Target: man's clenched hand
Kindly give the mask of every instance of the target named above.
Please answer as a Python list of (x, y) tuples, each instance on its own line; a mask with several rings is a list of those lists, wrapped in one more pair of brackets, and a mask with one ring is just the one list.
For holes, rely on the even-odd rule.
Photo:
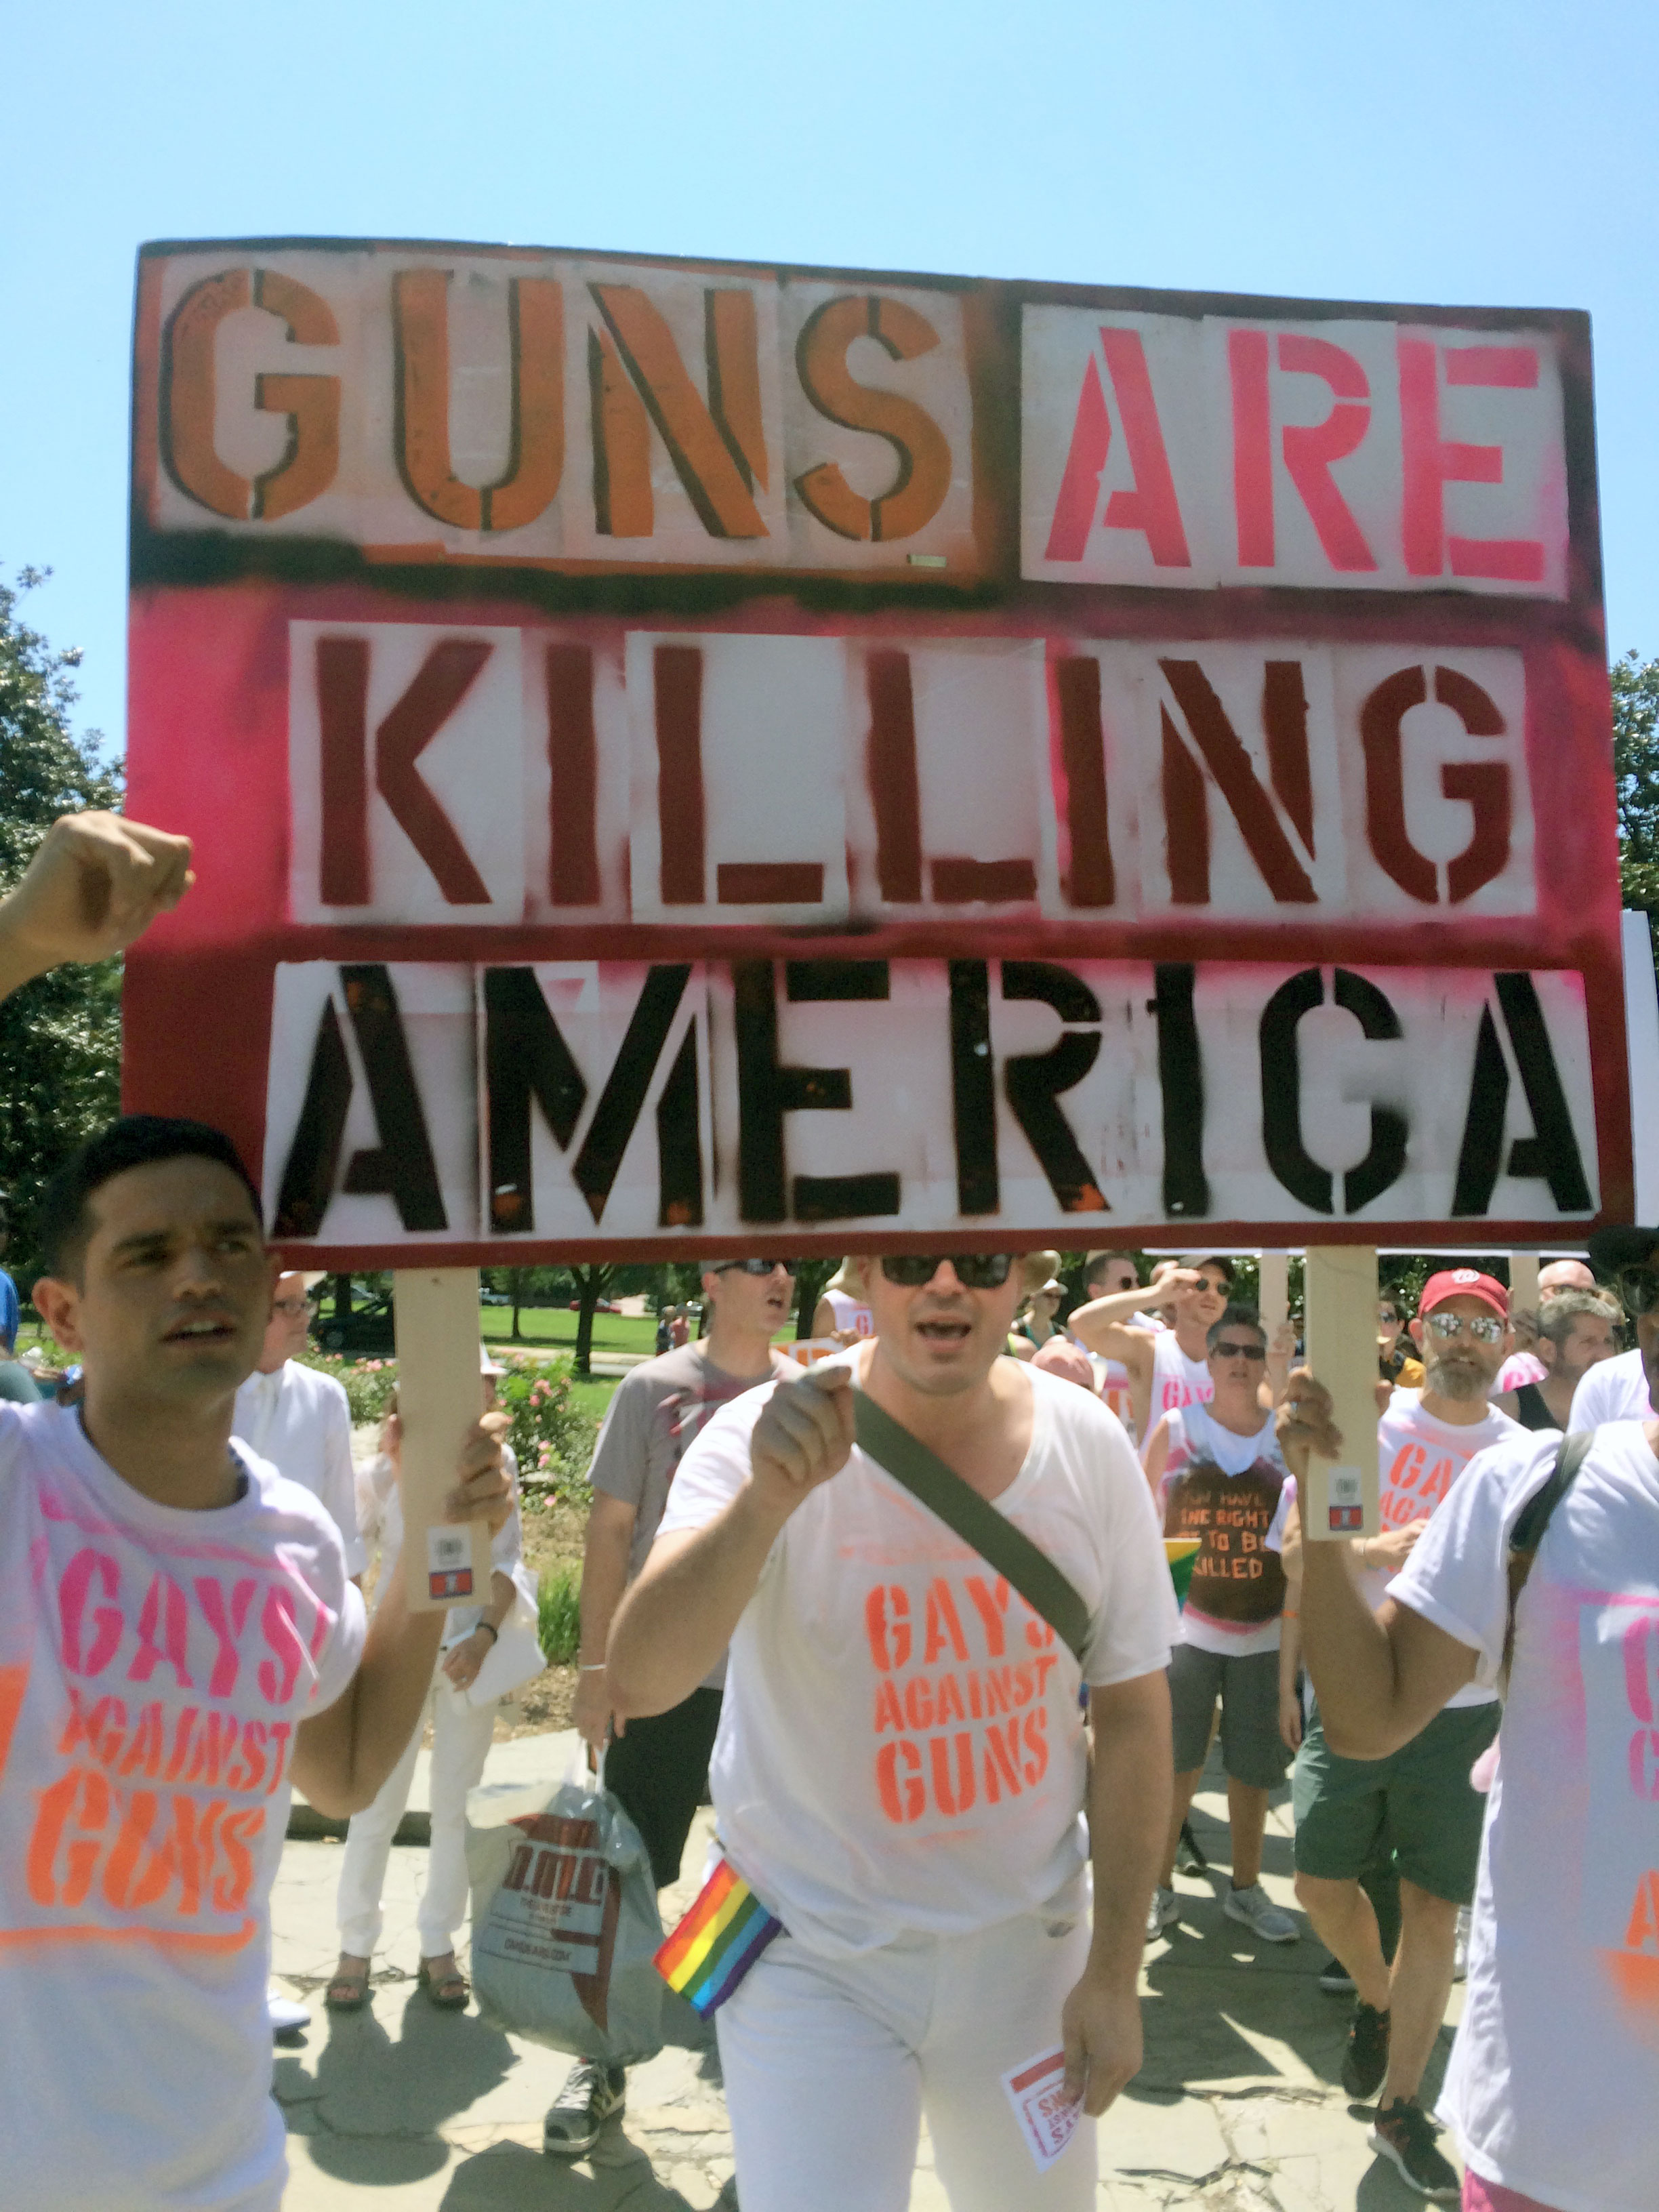
[(751, 1438), (751, 1488), (757, 1501), (782, 1518), (787, 1517), (812, 1488), (832, 1477), (846, 1465), (854, 1442), (853, 1377), (848, 1369), (837, 1364), (811, 1368), (798, 1380), (777, 1383), (757, 1423)]
[(158, 915), (175, 907), (193, 882), (191, 842), (107, 812), (89, 811), (60, 817), (47, 832), (20, 882), (0, 903), (0, 981), (7, 989), (60, 964), (95, 963), (124, 951), (139, 937)]

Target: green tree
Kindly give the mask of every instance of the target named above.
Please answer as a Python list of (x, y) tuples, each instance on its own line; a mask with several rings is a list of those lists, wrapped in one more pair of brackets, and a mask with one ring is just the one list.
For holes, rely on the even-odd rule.
[[(45, 1182), (88, 1133), (119, 1112), (120, 961), (113, 960), (89, 969), (61, 969), (27, 984), (0, 1006), (0, 1187), (10, 1206), (13, 1237), (7, 1262), (26, 1290), (40, 1265), (33, 1218)], [(78, 649), (55, 649), (17, 617), (20, 597), (49, 573), (24, 568), (13, 587), (0, 580), (0, 892), (15, 883), (52, 821), (65, 811), (120, 806), (123, 790), (120, 768), (100, 760), (96, 732), (78, 739), (70, 732), (70, 711), (77, 696), (70, 672), (81, 661)]]
[(1626, 908), (1648, 912), (1651, 921), (1659, 912), (1659, 658), (1642, 662), (1632, 650), (1614, 664), (1610, 672), (1622, 899)]

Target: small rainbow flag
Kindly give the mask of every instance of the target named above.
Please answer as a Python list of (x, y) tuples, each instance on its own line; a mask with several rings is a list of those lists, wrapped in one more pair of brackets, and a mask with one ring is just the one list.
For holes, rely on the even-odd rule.
[(1200, 1540), (1192, 1538), (1171, 1538), (1166, 1536), (1164, 1540), (1167, 1564), (1178, 1603), (1184, 1605), (1192, 1579), (1195, 1559), (1200, 1547)]
[(670, 1986), (685, 1997), (700, 2016), (708, 2018), (730, 1995), (771, 1940), (782, 1931), (782, 1923), (766, 1909), (729, 1863), (722, 1859), (684, 1917), (655, 1954), (655, 1966)]

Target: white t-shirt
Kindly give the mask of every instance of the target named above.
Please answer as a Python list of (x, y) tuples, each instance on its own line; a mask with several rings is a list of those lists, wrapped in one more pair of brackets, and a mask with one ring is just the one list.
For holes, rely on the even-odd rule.
[[(1119, 1423), (1077, 1385), (1023, 1364), (1032, 1393), (1033, 1432), (1025, 1463), (994, 1504), (1057, 1565), (1086, 1601), (1091, 1619), (1083, 1670), (1051, 1630), (982, 1559), (859, 1449), (835, 1478), (811, 1492), (781, 1530), (732, 1640), (726, 1697), (710, 1772), (720, 1839), (737, 1868), (797, 1940), (823, 1955), (849, 1955), (913, 1935), (969, 1932), (1064, 1898), (1082, 1899), (1085, 1745), (1080, 1683), (1102, 1687), (1164, 1669), (1176, 1629), (1174, 1598), (1147, 1484)], [(749, 1478), (750, 1433), (769, 1393), (752, 1391), (713, 1416), (682, 1462), (661, 1525), (663, 1534), (702, 1527), (718, 1516)]]
[(1164, 1415), (1168, 1443), (1158, 1495), (1166, 1538), (1197, 1537), (1200, 1542), (1176, 1638), (1200, 1650), (1236, 1657), (1278, 1650), (1285, 1585), (1273, 1533), (1283, 1529), (1286, 1485), (1295, 1491), (1278, 1447), (1275, 1416), (1267, 1415), (1259, 1431), (1246, 1437), (1224, 1427), (1204, 1407), (1193, 1405)]
[(271, 1462), (283, 1476), (309, 1490), (322, 1504), (340, 1532), (349, 1576), (363, 1573), (367, 1553), (357, 1527), (349, 1404), (343, 1387), (337, 1379), (290, 1360), (269, 1375), (255, 1372), (237, 1390), (233, 1431), (256, 1456)]
[[(1495, 1407), (1479, 1424), (1450, 1425), (1423, 1412), (1418, 1390), (1395, 1389), (1378, 1425), (1380, 1521), (1382, 1530), (1400, 1528), (1438, 1510), (1468, 1463), (1481, 1450), (1531, 1433)], [(1387, 1568), (1364, 1569), (1359, 1578), (1363, 1593), (1374, 1612), (1389, 1591), (1390, 1579)], [(1452, 1708), (1491, 1703), (1496, 1692), (1475, 1682), (1455, 1692), (1448, 1702)]]
[(285, 2181), (283, 2121), (270, 2097), (269, 1899), (285, 1837), (294, 1729), (341, 1694), (359, 1662), (365, 1633), (362, 1597), (347, 1579), (337, 1530), (311, 1495), (238, 1446), (248, 1486), (238, 1502), (212, 1511), (184, 1511), (145, 1499), (94, 1452), (75, 1412), (45, 1404), (0, 1407), (0, 2081), (4, 2083), (3, 2199), (56, 2212), (276, 2212)]
[(1174, 1330), (1164, 1330), (1152, 1339), (1153, 1364), (1148, 1424), (1148, 1437), (1163, 1414), (1189, 1404), (1207, 1402), (1213, 1395), (1213, 1383), (1206, 1360), (1191, 1358), (1183, 1352)]
[[(1439, 2106), (1477, 2174), (1566, 2212), (1650, 2212), (1659, 2196), (1659, 1468), (1638, 1423), (1606, 1425), (1549, 1523), (1518, 1607), (1515, 1659), (1501, 1731), (1502, 1753), (1484, 1833), (1464, 2008)], [(1550, 1474), (1559, 1438), (1540, 1433), (1485, 1454), (1468, 1470), (1390, 1587), (1395, 1598), (1479, 1654), (1477, 1680), (1496, 1682), (1507, 1617), (1507, 1536), (1522, 1504)]]
[(1597, 1363), (1582, 1378), (1574, 1393), (1568, 1420), (1569, 1432), (1595, 1427), (1602, 1423), (1629, 1420), (1644, 1421), (1654, 1416), (1641, 1351), (1637, 1349)]

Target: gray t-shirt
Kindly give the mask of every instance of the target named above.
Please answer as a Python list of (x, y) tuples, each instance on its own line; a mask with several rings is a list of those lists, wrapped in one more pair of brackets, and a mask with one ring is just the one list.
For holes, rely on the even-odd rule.
[[(631, 1505), (635, 1511), (628, 1579), (636, 1577), (654, 1540), (678, 1466), (702, 1425), (716, 1409), (781, 1373), (801, 1371), (775, 1352), (769, 1375), (735, 1377), (714, 1364), (700, 1340), (647, 1360), (623, 1377), (611, 1400), (598, 1437), (589, 1476), (594, 1488)], [(719, 1687), (725, 1679), (724, 1656), (706, 1686)]]

